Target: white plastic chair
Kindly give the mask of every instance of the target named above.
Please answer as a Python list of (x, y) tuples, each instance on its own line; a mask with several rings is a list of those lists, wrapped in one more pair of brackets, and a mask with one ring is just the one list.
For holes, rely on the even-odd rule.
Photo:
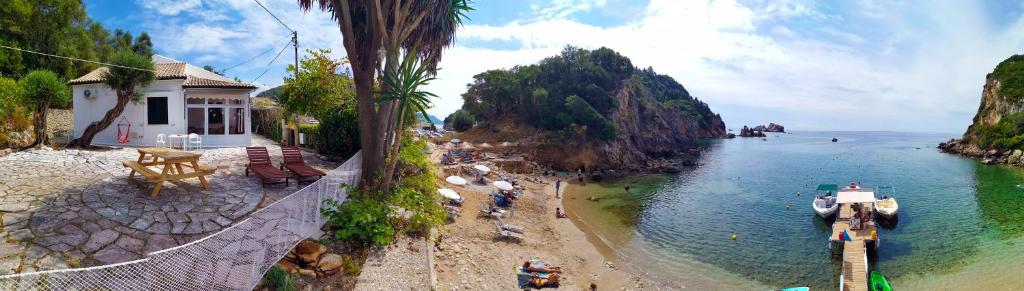
[(201, 138), (198, 134), (192, 133), (188, 135), (188, 143), (189, 149), (193, 149), (195, 145), (195, 147), (201, 147)]
[(167, 146), (166, 139), (166, 135), (161, 133), (162, 134), (157, 134), (156, 139), (156, 145), (159, 147), (165, 147)]

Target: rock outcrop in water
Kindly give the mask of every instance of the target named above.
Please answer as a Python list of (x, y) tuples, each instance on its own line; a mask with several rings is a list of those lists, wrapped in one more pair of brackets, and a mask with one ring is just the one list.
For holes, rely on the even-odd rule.
[(997, 65), (993, 72), (987, 75), (981, 98), (981, 103), (972, 124), (965, 133), (961, 139), (953, 139), (939, 144), (938, 148), (944, 152), (958, 154), (978, 159), (987, 164), (1009, 164), (1024, 166), (1024, 119), (1024, 55), (1015, 55)]
[(765, 130), (764, 126), (762, 125), (754, 128), (748, 128), (748, 126), (743, 126), (743, 128), (741, 128), (739, 136), (742, 137), (766, 137)]

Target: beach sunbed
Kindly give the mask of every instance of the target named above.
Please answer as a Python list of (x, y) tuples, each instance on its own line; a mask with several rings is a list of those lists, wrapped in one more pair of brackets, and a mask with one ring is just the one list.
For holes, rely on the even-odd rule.
[(498, 221), (498, 225), (500, 229), (502, 229), (513, 232), (521, 234), (523, 234), (523, 229), (522, 227), (504, 223), (504, 221), (499, 218)]
[(284, 161), (281, 165), (281, 170), (287, 169), (295, 174), (297, 181), (307, 178), (313, 178), (318, 179), (326, 174), (319, 170), (313, 168), (306, 165), (301, 154), (301, 150), (296, 146), (293, 147), (283, 146), (281, 148)]
[(269, 154), (265, 147), (246, 147), (246, 150), (249, 161), (245, 171), (247, 177), (250, 171), (256, 174), (260, 179), (262, 184), (264, 185), (272, 183), (283, 183), (273, 181), (271, 180), (282, 179), (287, 187), (289, 175), (285, 172), (272, 166)]
[(507, 230), (502, 228), (500, 224), (499, 224), (496, 230), (497, 238), (502, 239), (508, 239), (520, 241), (524, 241), (524, 237), (523, 234)]
[(497, 209), (496, 208), (492, 208), (489, 204), (485, 203), (482, 203), (480, 212), (483, 216), (492, 217), (499, 219), (502, 217), (503, 213)]

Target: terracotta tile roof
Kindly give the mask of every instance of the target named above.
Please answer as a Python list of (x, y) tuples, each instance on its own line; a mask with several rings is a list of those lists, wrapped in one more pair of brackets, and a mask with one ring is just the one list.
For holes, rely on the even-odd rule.
[(183, 85), (184, 88), (226, 88), (249, 89), (256, 89), (257, 87), (252, 85), (239, 82), (228, 81), (224, 81), (208, 79), (192, 76), (188, 76), (185, 81)]
[[(154, 69), (156, 72), (156, 77), (158, 80), (179, 79), (184, 79), (188, 76), (185, 73), (185, 63), (165, 63), (163, 64), (155, 64)], [(100, 67), (78, 78), (72, 80), (68, 82), (69, 85), (99, 83), (103, 81), (102, 75), (108, 71), (108, 67)]]

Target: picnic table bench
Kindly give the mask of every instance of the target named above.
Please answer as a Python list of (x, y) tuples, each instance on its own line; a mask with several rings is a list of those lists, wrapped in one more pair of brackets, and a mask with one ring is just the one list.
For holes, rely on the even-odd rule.
[[(203, 166), (197, 163), (202, 154), (165, 148), (138, 148), (139, 158), (135, 161), (126, 160), (122, 162), (123, 166), (132, 169), (129, 178), (133, 178), (136, 173), (144, 176), (147, 181), (157, 183), (151, 193), (152, 198), (158, 196), (164, 182), (173, 181), (191, 178), (198, 178), (204, 189), (208, 189), (208, 183), (205, 176), (212, 175), (217, 169), (213, 167)], [(159, 172), (150, 168), (152, 166), (159, 166), (163, 169)], [(147, 156), (151, 156), (152, 160), (147, 162)], [(185, 168), (191, 169), (186, 173)]]

